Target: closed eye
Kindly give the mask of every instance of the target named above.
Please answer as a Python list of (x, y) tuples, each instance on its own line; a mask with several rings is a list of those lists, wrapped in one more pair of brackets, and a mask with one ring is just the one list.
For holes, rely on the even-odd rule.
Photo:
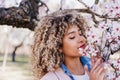
[(74, 36), (70, 37), (68, 38), (70, 39), (74, 39), (76, 37)]

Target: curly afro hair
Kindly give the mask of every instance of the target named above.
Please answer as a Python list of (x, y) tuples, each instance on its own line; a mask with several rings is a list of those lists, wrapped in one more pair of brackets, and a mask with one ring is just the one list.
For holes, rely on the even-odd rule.
[(65, 33), (69, 28), (70, 27), (72, 26), (70, 25), (77, 25), (81, 30), (84, 35), (85, 33), (85, 31), (87, 27), (87, 25), (84, 19), (80, 14), (81, 13), (79, 13), (74, 10), (65, 10), (63, 11), (58, 11), (52, 14), (42, 17), (38, 23), (38, 24), (35, 30), (34, 40), (33, 49), (32, 56), (31, 54), (32, 60), (31, 59), (32, 63), (34, 75), (36, 76), (36, 79), (40, 79), (42, 75), (43, 76), (46, 73), (50, 71), (53, 71), (59, 67), (60, 67), (64, 60), (64, 55), (60, 53), (59, 49), (62, 47), (62, 39)]

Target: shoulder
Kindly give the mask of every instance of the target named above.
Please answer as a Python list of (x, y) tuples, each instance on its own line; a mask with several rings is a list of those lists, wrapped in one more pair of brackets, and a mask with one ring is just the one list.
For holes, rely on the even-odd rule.
[(66, 80), (70, 80), (70, 78), (65, 74), (61, 68), (57, 69), (57, 70), (53, 72), (49, 72), (43, 76), (40, 80), (61, 80), (65, 79)]
[(43, 76), (40, 80), (51, 80), (49, 79), (53, 80), (57, 80), (57, 78), (54, 72), (49, 72)]

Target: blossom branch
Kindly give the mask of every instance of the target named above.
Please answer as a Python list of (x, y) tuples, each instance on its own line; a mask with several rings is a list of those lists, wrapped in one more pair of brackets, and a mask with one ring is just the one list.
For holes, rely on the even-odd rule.
[[(84, 5), (87, 9), (82, 9), (78, 10), (81, 12), (85, 12), (91, 14), (94, 22), (97, 23), (100, 21), (96, 21), (98, 20), (94, 17), (96, 16), (100, 18), (107, 19), (114, 21), (120, 21), (120, 18), (118, 17), (116, 17), (112, 18), (105, 14), (106, 15), (101, 15), (91, 10), (89, 6), (88, 6), (83, 2), (81, 0), (77, 0)], [(98, 3), (98, 0), (96, 0), (95, 3)]]

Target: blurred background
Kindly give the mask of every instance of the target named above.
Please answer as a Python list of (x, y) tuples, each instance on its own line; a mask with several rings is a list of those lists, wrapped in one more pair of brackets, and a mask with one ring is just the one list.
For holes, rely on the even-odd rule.
[[(100, 40), (102, 39), (102, 35), (103, 31), (108, 30), (108, 33), (103, 37), (104, 41), (104, 43), (107, 43), (106, 40), (111, 41), (109, 42), (110, 46), (102, 45), (107, 48), (109, 47), (113, 48), (113, 53), (108, 54), (106, 55), (110, 57), (111, 62), (110, 64), (114, 67), (109, 69), (113, 70), (112, 71), (112, 72), (108, 78), (108, 80), (120, 80), (120, 1), (118, 0), (0, 0), (0, 80), (33, 80), (30, 61), (31, 47), (33, 43), (34, 29), (35, 28), (34, 23), (39, 19), (43, 16), (61, 9), (61, 10), (68, 9), (76, 9), (83, 10), (83, 13), (81, 12), (82, 14), (85, 18), (91, 28), (89, 33), (88, 34), (89, 41), (97, 43), (99, 45)], [(84, 11), (85, 9), (86, 11), (85, 13)], [(109, 52), (104, 52), (107, 53)]]
[(31, 45), (33, 42), (33, 36), (34, 32), (29, 30), (30, 29), (16, 28), (11, 26), (5, 25), (0, 25), (0, 80), (33, 80), (32, 73), (30, 65), (30, 58), (29, 60), (31, 51)]

